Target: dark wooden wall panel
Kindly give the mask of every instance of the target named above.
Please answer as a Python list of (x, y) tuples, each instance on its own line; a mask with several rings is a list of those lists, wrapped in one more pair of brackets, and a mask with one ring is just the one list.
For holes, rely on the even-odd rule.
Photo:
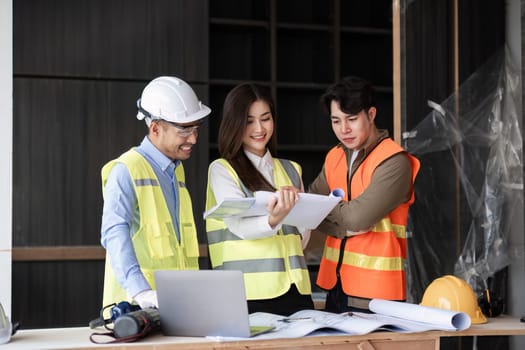
[[(76, 0), (21, 0), (13, 3), (14, 47), (13, 222), (13, 248), (36, 247), (58, 247), (49, 251), (60, 255), (59, 250), (69, 246), (86, 246), (86, 253), (92, 247), (99, 246), (102, 205), (100, 170), (105, 163), (141, 142), (147, 131), (145, 123), (136, 119), (136, 101), (145, 85), (154, 77), (162, 75), (176, 75), (189, 82), (203, 101), (208, 104), (208, 0)], [(103, 262), (98, 254), (84, 261), (38, 257), (41, 261), (20, 260), (13, 262), (13, 320), (21, 322), (22, 328), (51, 327), (84, 325), (97, 316), (100, 308), (103, 283)], [(185, 162), (188, 186), (191, 190), (200, 240), (205, 242), (203, 215), (208, 158), (208, 128), (204, 127), (200, 133), (199, 145), (195, 147), (192, 158)]]
[(81, 326), (86, 327), (90, 320), (97, 318), (102, 302), (102, 291), (100, 287), (103, 283), (103, 276), (100, 272), (103, 268), (103, 262), (99, 261), (68, 262), (58, 262), (18, 263), (13, 265), (13, 285), (18, 287), (12, 298), (12, 321), (20, 323), (21, 328), (25, 329), (36, 328), (47, 328)]
[(208, 47), (207, 42), (208, 29), (207, 24), (207, 2), (202, 0), (196, 1), (174, 0), (52, 0), (17, 0), (14, 4), (14, 71), (16, 75), (45, 75), (148, 80), (159, 73), (183, 75), (187, 81), (206, 81), (208, 75), (207, 66)]
[[(13, 147), (15, 159), (13, 173), (14, 237), (13, 242), (14, 246), (35, 245), (68, 245), (98, 244), (102, 203), (100, 169), (108, 161), (115, 158), (128, 149), (139, 144), (147, 131), (145, 123), (137, 120), (135, 102), (146, 83), (79, 80), (39, 79), (15, 78), (14, 83), (14, 141)], [(197, 146), (193, 157), (184, 163), (188, 170), (188, 186), (198, 189), (206, 182), (206, 174), (198, 167), (208, 163), (206, 148)], [(202, 212), (204, 194), (197, 195), (193, 194), (196, 208)], [(195, 85), (195, 90), (205, 97), (206, 90), (203, 86)], [(206, 128), (201, 134), (201, 141), (206, 140)]]
[(139, 143), (146, 131), (145, 124), (135, 119), (136, 110), (134, 102), (143, 87), (141, 83), (46, 79), (35, 79), (15, 78), (14, 87), (14, 139), (13, 199), (14, 209), (14, 245), (77, 245), (98, 243), (102, 203), (100, 170), (104, 163), (117, 156), (125, 150)]
[(406, 80), (407, 90), (406, 103), (407, 131), (412, 129), (430, 112), (427, 103), (428, 99), (438, 102), (444, 100), (453, 90), (453, 77), (452, 14), (451, 1), (418, 0), (410, 2), (404, 12), (404, 17), (406, 21), (406, 46), (405, 50), (406, 60)]
[(459, 51), (460, 55), (459, 74), (460, 81), (464, 81), (494, 54), (497, 50), (502, 48), (505, 42), (505, 14), (506, 2), (499, 0), (486, 0), (481, 7), (480, 2), (476, 0), (461, 0), (458, 7), (460, 21), (459, 22)]

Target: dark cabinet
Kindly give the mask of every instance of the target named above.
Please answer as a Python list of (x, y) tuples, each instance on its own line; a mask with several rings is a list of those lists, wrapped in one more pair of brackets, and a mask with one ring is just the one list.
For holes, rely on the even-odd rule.
[(392, 130), (392, 6), (390, 0), (375, 0), (367, 2), (330, 0), (284, 1), (266, 0), (250, 1), (249, 0), (210, 1), (210, 58), (210, 101), (215, 116), (210, 125), (210, 159), (218, 157), (216, 140), (222, 104), (228, 91), (239, 82), (252, 81), (270, 86), (277, 108), (278, 156), (298, 161), (303, 167), (303, 178), (306, 187), (320, 171), (325, 153), (338, 142), (331, 129), (330, 120), (320, 112), (318, 100), (327, 86), (344, 75), (358, 75), (370, 80), (378, 90), (379, 117), (378, 126)]

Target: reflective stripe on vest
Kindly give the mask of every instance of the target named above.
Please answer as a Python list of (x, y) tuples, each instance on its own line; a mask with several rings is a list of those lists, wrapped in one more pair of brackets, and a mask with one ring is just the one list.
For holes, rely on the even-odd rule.
[[(345, 241), (344, 251), (339, 272), (344, 292), (348, 295), (367, 298), (378, 298), (396, 300), (406, 300), (406, 278), (404, 267), (406, 256), (406, 225), (409, 206), (415, 201), (413, 192), (410, 200), (400, 205), (379, 222), (367, 233), (351, 237), (344, 240), (331, 236), (327, 237), (319, 271), (317, 283), (321, 288), (330, 289), (334, 287), (337, 281), (337, 265), (340, 258), (342, 245)], [(392, 156), (404, 151), (400, 146), (390, 139), (385, 139), (366, 157), (353, 175), (351, 181), (351, 199), (358, 197), (369, 185), (375, 170), (380, 163)], [(344, 150), (340, 147), (335, 147), (328, 153), (325, 163), (325, 172), (328, 184), (331, 190), (337, 187), (347, 189), (348, 166)], [(412, 167), (412, 184), (419, 169), (419, 163), (416, 158), (408, 154)]]
[[(311, 288), (308, 270), (302, 249), (301, 236), (295, 226), (283, 225), (276, 235), (266, 238), (251, 240), (244, 240), (229, 231), (223, 220), (215, 219), (206, 219), (206, 226), (211, 264), (214, 269), (242, 270), (244, 275), (247, 300), (256, 300), (274, 298), (285, 293), (294, 282), (301, 294), (311, 294)], [(300, 188), (301, 184), (300, 166), (288, 160), (274, 159), (274, 180), (277, 187), (291, 185)], [(219, 159), (214, 162), (220, 162), (228, 171), (247, 197), (254, 195), (242, 183), (231, 165), (225, 159)], [(212, 207), (217, 203), (208, 182), (206, 210)]]
[[(140, 216), (140, 228), (131, 236), (136, 256), (142, 272), (151, 287), (155, 290), (154, 271), (161, 269), (199, 269), (198, 261), (199, 253), (197, 235), (193, 215), (191, 199), (185, 184), (184, 168), (181, 163), (175, 170), (178, 183), (178, 191), (180, 204), (179, 227), (181, 242), (178, 242), (167, 204), (158, 180), (155, 173), (145, 158), (133, 149), (103, 166), (102, 177), (103, 189), (108, 176), (115, 163), (123, 163), (127, 167), (132, 179), (137, 200)], [(106, 256), (103, 306), (130, 299), (126, 292), (118, 282), (110, 265), (110, 258)]]

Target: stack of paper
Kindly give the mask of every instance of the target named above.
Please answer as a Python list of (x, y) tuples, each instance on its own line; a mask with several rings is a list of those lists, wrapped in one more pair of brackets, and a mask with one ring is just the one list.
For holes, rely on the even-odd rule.
[[(306, 193), (299, 193), (299, 198), (294, 207), (283, 221), (284, 224), (310, 229), (315, 229), (321, 222), (340, 201), (344, 195), (344, 191), (338, 189), (333, 191), (330, 195), (322, 195)], [(268, 215), (267, 205), (271, 198), (276, 197), (275, 192), (263, 191), (256, 191), (254, 197), (236, 198), (226, 198), (209, 210), (203, 213), (204, 219), (214, 218), (241, 217), (257, 216)]]
[(265, 338), (269, 339), (278, 338), (292, 338), (310, 335), (329, 335), (338, 334), (361, 335), (376, 331), (389, 331), (403, 333), (412, 333), (432, 330), (457, 331), (468, 329), (471, 324), (471, 319), (466, 313), (429, 307), (406, 303), (377, 299), (373, 299), (370, 303), (370, 310), (375, 313), (345, 313), (339, 314), (316, 310), (301, 310), (287, 317), (269, 313), (259, 312), (250, 314), (250, 324), (271, 326), (276, 327), (271, 332), (257, 337), (258, 339)]

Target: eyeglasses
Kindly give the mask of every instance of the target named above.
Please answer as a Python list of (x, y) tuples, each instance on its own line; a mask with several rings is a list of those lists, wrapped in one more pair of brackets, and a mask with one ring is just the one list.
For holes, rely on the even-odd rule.
[(197, 134), (198, 130), (201, 125), (200, 124), (188, 126), (182, 126), (172, 122), (163, 120), (165, 122), (173, 126), (178, 129), (177, 134), (182, 137), (188, 137), (193, 134)]

